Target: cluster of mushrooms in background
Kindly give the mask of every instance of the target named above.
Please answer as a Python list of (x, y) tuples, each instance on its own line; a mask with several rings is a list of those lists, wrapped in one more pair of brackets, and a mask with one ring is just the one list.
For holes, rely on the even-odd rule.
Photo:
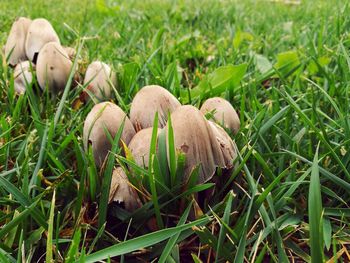
[[(212, 179), (218, 167), (225, 169), (233, 169), (234, 160), (237, 156), (235, 143), (227, 132), (236, 134), (240, 127), (239, 117), (230, 103), (222, 98), (217, 97), (206, 100), (199, 109), (190, 105), (183, 105), (165, 88), (155, 85), (145, 86), (139, 90), (132, 101), (129, 117), (120, 107), (109, 101), (116, 78), (110, 67), (103, 62), (95, 61), (88, 66), (83, 80), (84, 94), (96, 98), (99, 103), (95, 104), (85, 119), (83, 133), (84, 148), (87, 152), (90, 144), (91, 146), (96, 166), (103, 169), (106, 158), (112, 146), (107, 131), (112, 137), (116, 135), (121, 125), (125, 125), (120, 138), (130, 151), (136, 164), (147, 169), (148, 165), (154, 118), (158, 113), (158, 134), (165, 133), (166, 138), (165, 143), (169, 161), (168, 115), (170, 116), (174, 137), (174, 144), (177, 152), (182, 152), (185, 156), (184, 173), (182, 177), (183, 184), (187, 181), (193, 169), (199, 165), (198, 183), (203, 183)], [(75, 49), (61, 46), (59, 38), (50, 23), (45, 19), (40, 18), (32, 20), (21, 17), (14, 22), (4, 49), (8, 64), (14, 67), (14, 76), (15, 92), (24, 94), (26, 85), (32, 83), (35, 73), (39, 85), (43, 90), (47, 88), (50, 92), (57, 94), (65, 88), (73, 65), (72, 60), (75, 55)], [(109, 202), (115, 201), (123, 204), (127, 211), (132, 211), (141, 206), (141, 202), (135, 190), (130, 184), (127, 176), (122, 167), (116, 167), (113, 171)]]

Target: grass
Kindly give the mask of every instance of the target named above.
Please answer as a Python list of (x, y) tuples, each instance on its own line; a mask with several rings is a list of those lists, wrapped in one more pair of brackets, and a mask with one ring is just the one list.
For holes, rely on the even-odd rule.
[[(67, 90), (54, 100), (47, 92), (40, 92), (36, 83), (28, 87), (24, 96), (14, 95), (12, 70), (2, 62), (0, 71), (0, 262), (38, 261), (93, 262), (99, 260), (143, 261), (181, 262), (262, 262), (309, 261), (350, 262), (350, 106), (350, 67), (349, 2), (339, 0), (302, 1), (299, 6), (267, 1), (159, 1), (32, 1), (18, 2), (3, 0), (0, 4), (0, 44), (4, 44), (14, 18), (18, 16), (44, 17), (51, 21), (63, 44), (81, 48), (78, 63), (83, 70), (91, 61), (99, 59), (113, 66), (119, 76), (114, 101), (127, 113), (134, 94), (146, 84), (163, 85), (183, 102), (199, 106), (204, 99), (213, 96), (224, 96), (238, 110), (242, 129), (234, 136), (239, 152), (237, 170), (231, 173), (217, 171), (218, 183), (195, 184), (199, 169), (193, 172), (187, 185), (181, 185), (178, 179), (183, 169), (183, 156), (170, 152), (170, 170), (166, 163), (165, 134), (172, 136), (171, 127), (158, 137), (159, 153), (155, 151), (156, 136), (152, 137), (152, 147), (148, 170), (135, 166), (130, 156), (123, 157), (116, 142), (105, 172), (95, 169), (91, 152), (85, 154), (82, 139), (83, 122), (93, 103), (77, 109), (71, 107), (79, 94), (79, 88)], [(130, 180), (138, 190), (143, 206), (132, 214), (117, 206), (106, 206), (108, 184), (114, 163), (124, 167)]]

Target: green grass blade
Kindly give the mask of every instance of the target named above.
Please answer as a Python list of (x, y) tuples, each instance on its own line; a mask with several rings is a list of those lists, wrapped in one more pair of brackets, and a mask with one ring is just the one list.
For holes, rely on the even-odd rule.
[[(232, 206), (233, 196), (233, 192), (229, 192), (228, 197), (225, 208), (224, 213), (222, 220), (226, 225), (229, 225), (230, 217)], [(216, 253), (215, 262), (218, 262), (220, 256), (224, 241), (226, 233), (226, 229), (225, 227), (221, 225), (218, 239), (218, 243), (216, 249)]]
[(203, 224), (208, 222), (208, 218), (202, 218), (187, 224), (180, 226), (164, 229), (138, 237), (129, 240), (98, 251), (86, 257), (86, 262), (94, 262), (112, 257), (118, 256), (129, 253), (135, 251), (139, 249), (148, 247), (163, 241), (177, 234), (194, 226)]
[(53, 246), (52, 242), (53, 238), (54, 218), (55, 205), (56, 199), (56, 192), (54, 189), (53, 193), (50, 211), (48, 225), (49, 226), (48, 231), (46, 247), (46, 262), (50, 263), (53, 262), (54, 262), (53, 255)]
[(323, 242), (322, 211), (322, 206), (321, 191), (319, 175), (318, 160), (318, 146), (316, 152), (316, 153), (313, 161), (309, 191), (308, 208), (309, 221), (310, 237), (311, 261), (312, 263), (316, 263), (323, 262), (324, 258), (323, 251)]
[(107, 163), (103, 177), (102, 185), (101, 189), (104, 189), (101, 191), (101, 195), (99, 203), (99, 210), (98, 225), (99, 229), (103, 226), (106, 220), (108, 201), (109, 194), (111, 181), (115, 162), (115, 153), (118, 151), (119, 147), (119, 142), (124, 128), (125, 120), (126, 119), (124, 119), (117, 132), (113, 140), (112, 148), (110, 153), (108, 154)]
[[(19, 202), (20, 202), (23, 207), (27, 207), (31, 206), (32, 202), (23, 195), (19, 190), (19, 189), (6, 179), (5, 179), (3, 175), (0, 174), (0, 186), (3, 186), (6, 191), (12, 194), (15, 199)], [(40, 225), (46, 229), (48, 228), (45, 218), (41, 211), (35, 208), (32, 209), (34, 210), (30, 212), (32, 216), (38, 223)]]
[[(176, 243), (180, 235), (180, 232), (170, 238), (165, 246), (161, 255), (158, 262), (160, 263), (164, 263), (167, 259)], [(193, 203), (191, 202), (183, 213), (177, 225), (178, 226), (184, 225), (187, 219), (191, 208)]]
[(54, 129), (55, 129), (63, 110), (64, 105), (68, 96), (75, 72), (76, 67), (77, 69), (78, 59), (79, 57), (84, 43), (84, 39), (79, 39), (78, 41), (79, 45), (78, 46), (76, 55), (70, 71), (66, 85), (62, 96), (58, 107), (54, 117), (54, 123), (53, 121)]
[(171, 118), (170, 113), (168, 113), (168, 134), (167, 138), (168, 138), (167, 144), (168, 148), (168, 154), (169, 158), (168, 163), (169, 161), (170, 177), (170, 185), (171, 187), (175, 185), (176, 183), (175, 179), (176, 177), (176, 151), (175, 146), (174, 135)]
[[(154, 118), (153, 127), (151, 141), (149, 157), (148, 163), (149, 163), (149, 183), (151, 189), (152, 201), (154, 206), (157, 223), (159, 228), (163, 228), (164, 226), (159, 207), (157, 190), (155, 182), (156, 182), (155, 178), (158, 170), (157, 167), (158, 161), (156, 157), (157, 140), (158, 126), (158, 113), (157, 111)], [(158, 177), (159, 179), (159, 175), (158, 173)]]

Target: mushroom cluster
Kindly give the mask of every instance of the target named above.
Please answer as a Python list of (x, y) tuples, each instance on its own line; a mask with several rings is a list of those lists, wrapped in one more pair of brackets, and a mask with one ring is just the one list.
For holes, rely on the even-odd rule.
[[(112, 146), (112, 141), (121, 128), (120, 145), (126, 145), (136, 164), (144, 168), (148, 168), (154, 120), (156, 113), (158, 117), (157, 134), (165, 133), (165, 144), (168, 162), (170, 167), (170, 145), (175, 145), (175, 152), (180, 152), (185, 156), (184, 171), (180, 182), (186, 184), (193, 170), (199, 166), (198, 183), (205, 183), (213, 177), (217, 168), (232, 169), (237, 156), (235, 144), (228, 133), (237, 134), (240, 127), (239, 117), (230, 103), (222, 98), (212, 98), (205, 101), (200, 109), (190, 105), (183, 105), (165, 88), (155, 85), (146, 86), (139, 90), (132, 102), (129, 117), (121, 108), (109, 101), (103, 101), (111, 98), (113, 86), (116, 82), (116, 76), (110, 66), (100, 61), (94, 61), (87, 67), (83, 83), (84, 90), (80, 97), (84, 101), (92, 99), (95, 104), (85, 119), (83, 131), (84, 148), (86, 152), (91, 146), (95, 163), (99, 169), (103, 169), (105, 160)], [(64, 90), (67, 84), (70, 73), (77, 70), (73, 65), (72, 61), (75, 56), (75, 50), (69, 47), (62, 46), (59, 38), (50, 22), (43, 18), (31, 19), (20, 17), (13, 23), (4, 49), (7, 63), (14, 68), (14, 77), (15, 91), (20, 94), (24, 93), (28, 85), (36, 78), (38, 83), (42, 90), (47, 89), (53, 94), (57, 94)], [(116, 167), (113, 173), (109, 202), (115, 201), (124, 203), (126, 209), (132, 211), (139, 207), (141, 202), (135, 190), (129, 182), (125, 172), (121, 167)], [(172, 141), (169, 136), (170, 124), (173, 132)], [(171, 122), (167, 119), (171, 116)]]
[[(43, 18), (38, 18), (33, 20), (24, 17), (20, 17), (13, 23), (6, 43), (4, 47), (5, 57), (10, 66), (15, 67), (14, 74), (14, 85), (16, 93), (23, 94), (27, 86), (32, 83), (35, 76), (41, 89), (48, 89), (51, 93), (56, 94), (63, 91), (67, 83), (71, 70), (76, 71), (76, 68), (72, 69), (73, 64), (72, 61), (76, 54), (75, 49), (70, 47), (62, 46), (58, 35), (49, 21)], [(83, 85), (86, 91), (82, 92), (85, 98), (94, 97), (99, 101), (111, 98), (111, 88), (115, 83), (115, 75), (109, 66), (102, 62), (96, 61), (91, 63), (87, 69)]]
[[(110, 102), (96, 104), (87, 116), (84, 125), (84, 143), (85, 149), (91, 144), (96, 165), (101, 169), (111, 147), (109, 134), (113, 139), (122, 123), (124, 123), (121, 139), (128, 148), (136, 164), (144, 168), (148, 168), (150, 150), (155, 114), (158, 113), (158, 135), (164, 130), (166, 137), (167, 158), (169, 163), (169, 141), (168, 134), (169, 124), (168, 118), (170, 114), (174, 138), (175, 151), (185, 154), (185, 165), (181, 183), (186, 183), (193, 170), (199, 165), (198, 183), (205, 183), (213, 177), (217, 168), (231, 169), (237, 156), (235, 144), (225, 129), (229, 129), (236, 135), (240, 125), (237, 114), (229, 102), (221, 98), (210, 99), (205, 102), (200, 110), (190, 105), (182, 105), (171, 93), (161, 86), (153, 85), (141, 88), (133, 99), (130, 110), (130, 118), (116, 105)], [(113, 174), (109, 201), (125, 202), (130, 211), (139, 207), (140, 201), (131, 186), (121, 167)], [(208, 121), (204, 115), (209, 112), (216, 117)], [(117, 188), (114, 183), (119, 184)]]

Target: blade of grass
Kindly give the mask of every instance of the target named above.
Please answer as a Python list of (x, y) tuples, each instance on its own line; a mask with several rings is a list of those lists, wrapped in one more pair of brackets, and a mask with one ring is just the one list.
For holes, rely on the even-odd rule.
[(119, 143), (124, 127), (125, 121), (125, 117), (119, 128), (113, 140), (112, 148), (108, 155), (106, 168), (104, 174), (103, 173), (103, 178), (101, 190), (102, 190), (100, 199), (99, 204), (99, 210), (98, 225), (99, 229), (103, 226), (106, 220), (108, 202), (111, 180), (114, 166), (115, 162), (115, 154), (119, 148)]
[(79, 43), (78, 46), (77, 51), (73, 64), (70, 70), (69, 76), (67, 82), (62, 96), (58, 107), (54, 117), (53, 128), (54, 130), (56, 127), (63, 110), (64, 105), (66, 102), (67, 97), (71, 86), (72, 86), (73, 77), (75, 73), (75, 70), (77, 67), (78, 60), (84, 43), (84, 39), (80, 39), (79, 37), (78, 42)]
[(316, 263), (323, 262), (324, 259), (323, 250), (322, 210), (322, 206), (321, 191), (319, 175), (318, 156), (319, 145), (318, 146), (314, 158), (312, 166), (310, 185), (309, 191), (308, 206), (309, 223), (310, 233), (311, 262)]
[[(227, 195), (229, 196), (227, 200), (225, 209), (224, 214), (222, 220), (226, 225), (229, 225), (230, 217), (232, 206), (233, 196), (234, 196), (232, 191)], [(216, 249), (216, 253), (215, 262), (218, 262), (221, 251), (221, 249), (223, 246), (224, 241), (226, 234), (226, 229), (225, 227), (221, 225), (219, 234), (217, 247)]]
[(53, 262), (54, 262), (53, 255), (53, 246), (52, 242), (53, 238), (54, 218), (55, 205), (56, 197), (55, 199), (56, 193), (55, 189), (54, 188), (52, 199), (49, 217), (48, 226), (49, 226), (48, 231), (46, 247), (46, 262), (50, 263)]
[(87, 256), (86, 258), (86, 262), (94, 262), (121, 255), (129, 253), (139, 249), (148, 247), (163, 241), (173, 236), (178, 233), (180, 233), (185, 230), (193, 227), (194, 226), (203, 224), (208, 222), (210, 220), (207, 216), (206, 218), (199, 219), (190, 223), (180, 226), (164, 229), (135, 238), (106, 248)]
[(154, 119), (153, 126), (151, 142), (150, 148), (149, 159), (148, 161), (149, 165), (148, 170), (149, 168), (149, 182), (151, 190), (152, 200), (155, 212), (157, 223), (159, 228), (164, 228), (164, 224), (161, 215), (158, 200), (157, 187), (156, 189), (155, 181), (156, 171), (158, 170), (156, 166), (157, 165), (156, 152), (157, 144), (158, 122), (158, 112), (156, 112)]
[(176, 151), (175, 146), (174, 135), (171, 118), (170, 113), (168, 113), (168, 134), (167, 138), (168, 138), (167, 144), (168, 148), (169, 164), (170, 172), (170, 186), (173, 187), (176, 183), (175, 179), (176, 177)]
[[(32, 202), (23, 195), (19, 190), (19, 189), (6, 179), (4, 177), (1, 173), (0, 176), (0, 186), (2, 185), (7, 192), (11, 193), (16, 200), (20, 202), (23, 207), (27, 207), (31, 206)], [(35, 208), (32, 209), (34, 210), (30, 212), (32, 216), (38, 223), (40, 225), (46, 229), (48, 228), (45, 218), (41, 211)], [(40, 199), (40, 196), (37, 198)]]
[[(160, 263), (164, 263), (167, 259), (176, 243), (180, 235), (180, 232), (170, 238), (167, 243), (163, 250), (158, 262)], [(177, 225), (178, 226), (184, 225), (187, 219), (191, 208), (193, 203), (191, 202), (183, 213)]]

